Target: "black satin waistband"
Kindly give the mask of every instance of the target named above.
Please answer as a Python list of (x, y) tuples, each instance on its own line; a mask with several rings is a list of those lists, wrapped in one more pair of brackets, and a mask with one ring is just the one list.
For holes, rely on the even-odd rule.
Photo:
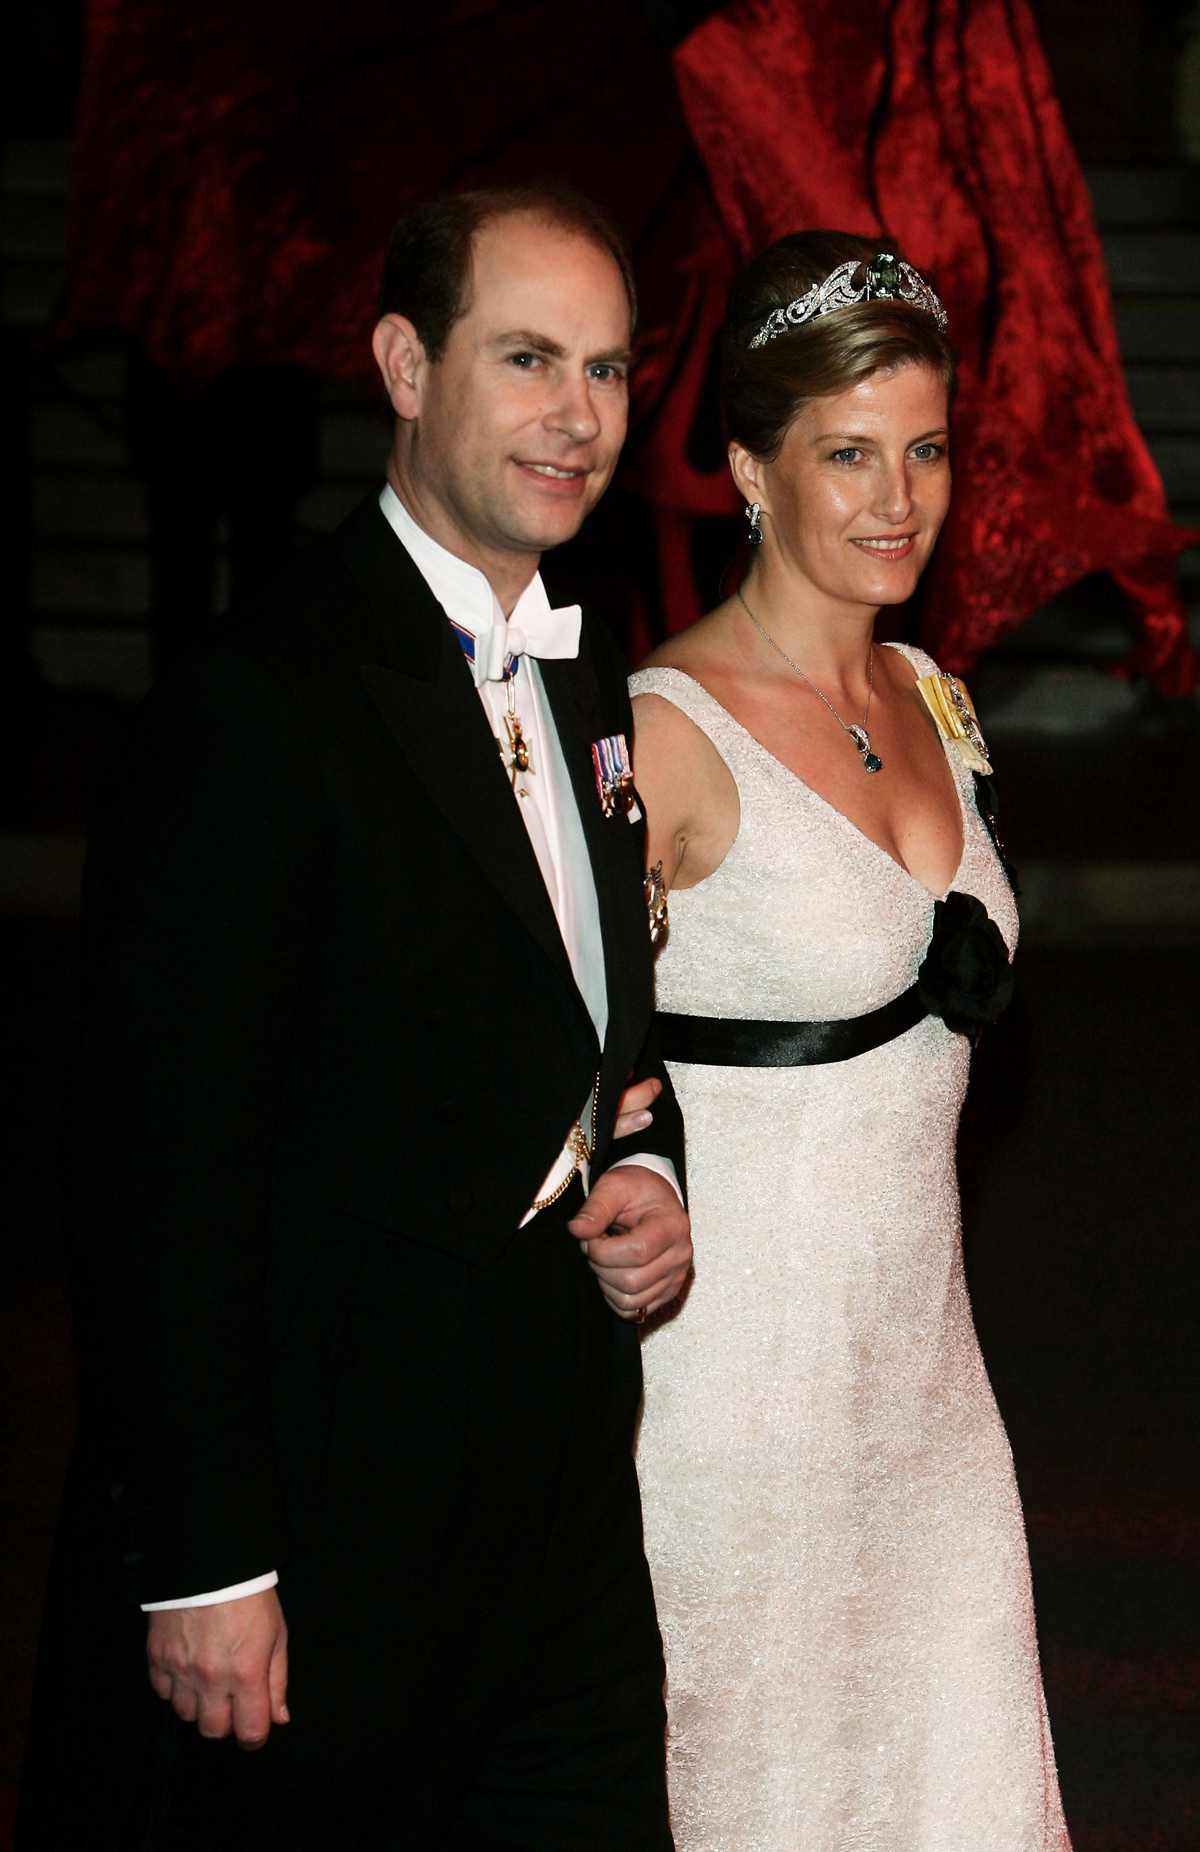
[(660, 1052), (664, 1060), (694, 1064), (735, 1067), (788, 1067), (845, 1061), (867, 1052), (907, 1032), (929, 1013), (915, 985), (887, 1004), (858, 1017), (840, 1020), (804, 1022), (768, 1021), (704, 1017), (659, 1011), (656, 1015)]

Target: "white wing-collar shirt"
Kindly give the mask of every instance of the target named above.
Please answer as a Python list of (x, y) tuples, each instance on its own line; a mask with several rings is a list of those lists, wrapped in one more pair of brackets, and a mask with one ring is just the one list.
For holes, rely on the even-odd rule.
[(536, 658), (573, 659), (578, 655), (582, 613), (578, 605), (552, 609), (539, 573), (535, 573), (506, 621), (489, 581), (480, 570), (449, 552), (423, 530), (388, 484), (379, 498), (383, 512), (455, 628), (474, 642), (474, 660), (467, 659), (491, 730), (498, 742), (505, 741), (504, 721), (508, 698), (503, 672), (509, 658), (519, 658), (513, 682), (515, 706), (529, 750), (530, 770), (517, 778), (518, 805), (559, 925), (574, 977), (603, 1047), (608, 1015), (607, 985), (598, 906), (588, 850), (568, 773)]
[[(457, 632), (470, 638), (475, 653), (467, 658), (489, 725), (500, 747), (508, 701), (503, 667), (512, 656), (520, 659), (515, 679), (515, 706), (529, 750), (530, 769), (517, 779), (519, 808), (554, 910), (575, 980), (603, 1048), (609, 1018), (603, 942), (592, 867), (571, 781), (538, 666), (538, 659), (574, 659), (578, 654), (582, 615), (579, 605), (552, 608), (539, 573), (535, 573), (507, 620), (484, 573), (441, 546), (416, 522), (389, 483), (380, 494), (380, 508)], [(272, 1571), (239, 1584), (206, 1593), (141, 1605), (147, 1612), (213, 1604), (258, 1593), (277, 1584), (278, 1572)], [(538, 1200), (551, 1193), (568, 1177), (576, 1161), (573, 1144), (567, 1143), (538, 1191)], [(641, 1153), (611, 1166), (636, 1163), (663, 1175), (680, 1195), (674, 1164), (665, 1157)], [(590, 1138), (591, 1092), (579, 1112)], [(580, 1167), (585, 1190), (588, 1182), (586, 1160)], [(537, 1213), (531, 1206), (521, 1226)]]

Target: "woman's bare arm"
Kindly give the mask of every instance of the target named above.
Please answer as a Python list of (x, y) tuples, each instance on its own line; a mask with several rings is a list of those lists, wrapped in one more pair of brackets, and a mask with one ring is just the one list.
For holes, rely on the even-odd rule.
[(725, 762), (705, 734), (676, 706), (655, 694), (641, 694), (633, 699), (635, 734), (633, 755), (635, 781), (648, 818), (648, 866), (661, 862), (665, 887), (679, 889), (694, 886), (717, 870), (735, 840), (741, 818), (737, 786)]

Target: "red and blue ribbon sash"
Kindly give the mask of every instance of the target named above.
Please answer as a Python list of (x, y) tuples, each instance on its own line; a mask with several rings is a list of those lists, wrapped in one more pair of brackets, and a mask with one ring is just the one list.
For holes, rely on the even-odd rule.
[[(450, 624), (468, 660), (474, 665), (476, 658), (476, 640), (470, 631), (456, 623), (453, 619), (449, 619)], [(505, 683), (516, 674), (519, 667), (520, 657), (510, 652), (505, 658), (501, 678)]]

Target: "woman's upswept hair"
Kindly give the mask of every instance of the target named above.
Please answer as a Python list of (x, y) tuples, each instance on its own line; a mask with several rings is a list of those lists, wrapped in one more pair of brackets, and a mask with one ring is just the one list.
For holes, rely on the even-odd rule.
[(746, 265), (731, 287), (721, 339), (722, 399), (729, 436), (763, 461), (775, 459), (789, 427), (807, 401), (847, 391), (877, 371), (924, 364), (942, 375), (952, 396), (956, 363), (951, 345), (931, 314), (901, 300), (876, 298), (819, 315), (753, 349), (749, 344), (772, 313), (796, 300), (846, 262), (868, 263), (882, 251), (904, 256), (895, 242), (821, 229), (791, 234), (775, 241)]

